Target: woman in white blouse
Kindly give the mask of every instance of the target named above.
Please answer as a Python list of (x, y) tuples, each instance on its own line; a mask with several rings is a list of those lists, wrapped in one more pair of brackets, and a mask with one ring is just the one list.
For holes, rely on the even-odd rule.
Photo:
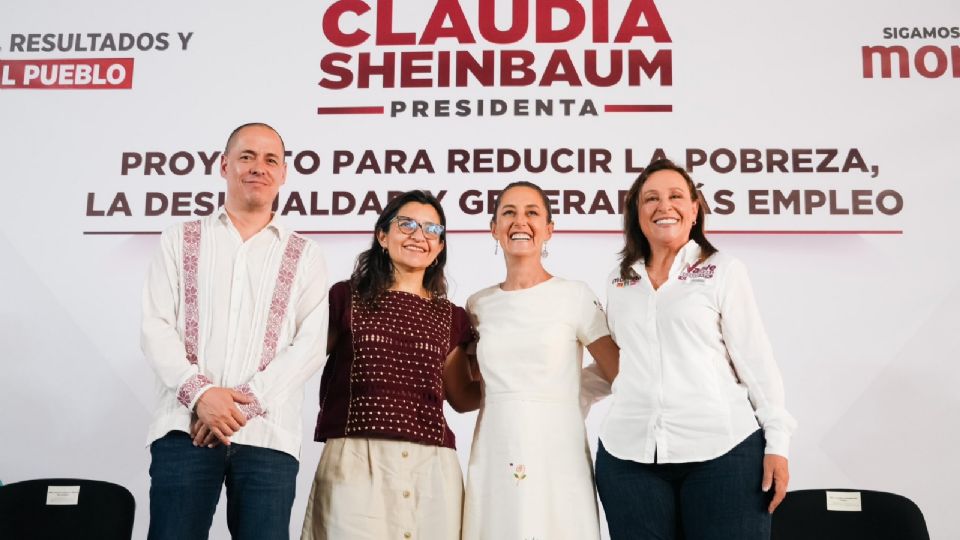
[(782, 380), (768, 343), (743, 263), (713, 247), (704, 235), (704, 207), (688, 172), (665, 158), (651, 163), (629, 189), (624, 208), (625, 245), (620, 266), (612, 272), (608, 284), (608, 324), (621, 352), (620, 371), (613, 385), (613, 402), (602, 429), (596, 467), (596, 482), (613, 540), (628, 539), (749, 540), (770, 538), (770, 515), (785, 495), (789, 476), (787, 456), (790, 435), (795, 423), (785, 409)]

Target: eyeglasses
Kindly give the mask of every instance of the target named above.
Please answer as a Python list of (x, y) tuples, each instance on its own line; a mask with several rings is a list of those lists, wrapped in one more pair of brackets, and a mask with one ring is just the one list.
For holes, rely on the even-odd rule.
[(421, 223), (411, 218), (403, 216), (396, 216), (390, 222), (396, 222), (399, 230), (403, 233), (409, 235), (413, 235), (418, 228), (422, 229), (424, 236), (429, 239), (438, 239), (444, 233), (445, 229), (443, 225), (427, 222)]

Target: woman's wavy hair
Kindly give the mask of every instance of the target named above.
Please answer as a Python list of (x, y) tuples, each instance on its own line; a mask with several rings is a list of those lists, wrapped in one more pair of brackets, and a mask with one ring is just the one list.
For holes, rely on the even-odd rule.
[(690, 237), (701, 247), (701, 259), (705, 259), (718, 251), (705, 237), (705, 205), (693, 181), (686, 170), (667, 158), (660, 158), (651, 162), (637, 178), (629, 189), (624, 202), (624, 234), (625, 244), (621, 252), (620, 275), (621, 279), (634, 279), (638, 277), (632, 267), (638, 260), (648, 261), (651, 255), (650, 243), (641, 230), (639, 223), (639, 199), (643, 184), (653, 174), (659, 171), (667, 170), (676, 172), (683, 177), (688, 188), (691, 200), (699, 202), (696, 220), (690, 231)]
[[(440, 224), (446, 227), (446, 218), (440, 202), (435, 197), (420, 190), (412, 190), (404, 193), (391, 200), (380, 215), (375, 225), (371, 247), (358, 256), (350, 281), (351, 288), (356, 292), (362, 302), (374, 302), (378, 296), (394, 284), (394, 267), (389, 255), (380, 245), (377, 238), (377, 231), (388, 233), (393, 220), (404, 205), (413, 202), (431, 205), (440, 217)], [(447, 258), (446, 231), (439, 238), (444, 246), (433, 263), (426, 270), (423, 280), (423, 285), (430, 293), (433, 299), (445, 298), (447, 293), (447, 283), (444, 273)]]

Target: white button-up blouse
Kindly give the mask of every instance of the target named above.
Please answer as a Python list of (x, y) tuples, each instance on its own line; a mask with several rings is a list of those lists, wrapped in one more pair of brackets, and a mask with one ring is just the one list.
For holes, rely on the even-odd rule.
[(621, 280), (618, 266), (609, 277), (607, 293), (607, 315), (611, 334), (621, 349), (619, 374), (612, 386), (613, 401), (599, 437), (607, 451), (617, 458), (646, 463), (674, 463), (703, 461), (722, 456), (761, 426), (766, 438), (766, 453), (787, 456), (790, 437), (796, 423), (784, 407), (784, 391), (780, 373), (758, 311), (744, 264), (725, 253), (717, 253), (697, 265), (701, 250), (692, 240), (677, 254), (666, 281), (655, 291), (642, 261), (633, 266), (640, 279)]

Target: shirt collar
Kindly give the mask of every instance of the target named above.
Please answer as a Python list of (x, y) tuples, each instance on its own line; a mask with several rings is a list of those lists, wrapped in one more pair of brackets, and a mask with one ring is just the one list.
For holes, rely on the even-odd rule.
[[(670, 269), (670, 274), (673, 275), (682, 269), (689, 265), (693, 265), (700, 260), (701, 253), (701, 249), (695, 240), (691, 239), (683, 246), (677, 254)], [(632, 265), (634, 270), (640, 276), (645, 264), (642, 258)]]
[(676, 256), (674, 263), (674, 267), (676, 267), (678, 263), (686, 265), (693, 265), (698, 262), (701, 256), (701, 249), (694, 239), (690, 239), (681, 249)]
[[(264, 228), (272, 231), (276, 235), (278, 239), (284, 239), (290, 232), (278, 221), (276, 212), (274, 212), (270, 221)], [(215, 214), (218, 222), (222, 225), (230, 227), (234, 227), (224, 207), (220, 207)]]

